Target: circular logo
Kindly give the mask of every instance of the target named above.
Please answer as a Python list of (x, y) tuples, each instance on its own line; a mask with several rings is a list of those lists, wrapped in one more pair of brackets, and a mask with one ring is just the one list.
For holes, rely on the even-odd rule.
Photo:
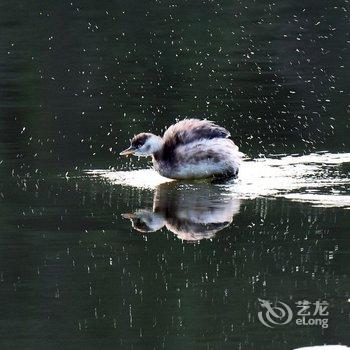
[(288, 324), (292, 320), (293, 314), (292, 310), (288, 305), (284, 303), (279, 301), (273, 306), (271, 302), (262, 299), (258, 299), (261, 305), (265, 310), (258, 313), (258, 317), (261, 323), (267, 327), (274, 328), (274, 326), (278, 326)]

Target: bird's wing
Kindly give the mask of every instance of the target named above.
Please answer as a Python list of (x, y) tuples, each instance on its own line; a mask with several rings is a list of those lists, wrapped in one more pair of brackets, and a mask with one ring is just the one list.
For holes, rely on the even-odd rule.
[(230, 133), (226, 129), (215, 124), (211, 121), (206, 120), (190, 119), (185, 119), (169, 127), (166, 131), (163, 136), (164, 145), (166, 149), (170, 150), (175, 148), (180, 145), (190, 143), (200, 139), (226, 138), (230, 137)]

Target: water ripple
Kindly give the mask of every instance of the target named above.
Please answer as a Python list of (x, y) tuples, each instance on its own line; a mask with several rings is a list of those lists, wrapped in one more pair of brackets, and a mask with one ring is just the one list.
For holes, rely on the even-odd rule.
[[(221, 186), (238, 198), (275, 197), (283, 197), (292, 200), (310, 203), (317, 206), (350, 208), (349, 173), (350, 153), (315, 153), (307, 155), (272, 156), (243, 161), (238, 179)], [(165, 182), (173, 181), (161, 176), (152, 169), (141, 169), (143, 170), (123, 171), (99, 170), (89, 170), (85, 172), (92, 176), (101, 178), (114, 185), (129, 186), (152, 189)]]

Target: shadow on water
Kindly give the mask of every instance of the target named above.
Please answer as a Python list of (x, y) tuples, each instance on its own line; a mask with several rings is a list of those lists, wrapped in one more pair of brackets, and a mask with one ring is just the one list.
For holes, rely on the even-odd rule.
[(133, 213), (123, 214), (123, 217), (131, 220), (133, 228), (140, 232), (145, 233), (157, 231), (165, 226), (168, 230), (172, 232), (179, 238), (186, 241), (196, 241), (213, 238), (216, 233), (231, 224), (234, 216), (239, 212), (240, 204), (240, 199), (234, 197), (227, 192), (219, 188), (207, 183), (202, 183), (195, 185), (188, 185), (175, 182), (167, 182), (157, 186), (154, 194), (153, 205), (153, 209), (141, 209)]
[(139, 209), (133, 213), (123, 214), (124, 218), (130, 219), (133, 227), (137, 231), (145, 233), (157, 231), (165, 227), (179, 238), (188, 241), (212, 238), (214, 234), (230, 224), (234, 215), (239, 212), (241, 199), (261, 197), (263, 196), (272, 198), (283, 197), (291, 200), (310, 203), (316, 206), (350, 208), (350, 195), (348, 190), (350, 182), (346, 168), (350, 161), (350, 154), (335, 154), (323, 153), (304, 156), (287, 156), (275, 158), (259, 159), (244, 162), (241, 169), (239, 178), (225, 185), (215, 186), (206, 182), (178, 182), (163, 178), (150, 169), (129, 172), (89, 171), (90, 175), (102, 177), (115, 184), (144, 188), (156, 186), (154, 190), (153, 209)]

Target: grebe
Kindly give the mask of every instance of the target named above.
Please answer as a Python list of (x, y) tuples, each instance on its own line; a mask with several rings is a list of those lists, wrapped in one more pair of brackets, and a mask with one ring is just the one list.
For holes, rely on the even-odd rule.
[(204, 239), (211, 239), (220, 231), (231, 224), (235, 215), (239, 213), (241, 201), (233, 195), (207, 183), (199, 183), (189, 185), (174, 181), (161, 184), (157, 187), (154, 194), (153, 203), (153, 208), (146, 208), (137, 210), (133, 213), (122, 214), (122, 217), (131, 220), (132, 227), (139, 232), (146, 234), (160, 230), (165, 227), (176, 235), (179, 239), (192, 242)]
[(159, 172), (162, 176), (173, 179), (202, 179), (209, 178), (215, 181), (222, 181), (237, 176), (242, 154), (238, 150), (238, 148), (230, 138), (230, 133), (224, 128), (217, 125), (210, 121), (194, 119), (185, 119), (171, 126), (167, 129), (162, 137), (149, 133), (141, 133), (133, 137), (130, 147), (119, 154), (121, 155), (150, 156), (152, 157), (154, 169)]

